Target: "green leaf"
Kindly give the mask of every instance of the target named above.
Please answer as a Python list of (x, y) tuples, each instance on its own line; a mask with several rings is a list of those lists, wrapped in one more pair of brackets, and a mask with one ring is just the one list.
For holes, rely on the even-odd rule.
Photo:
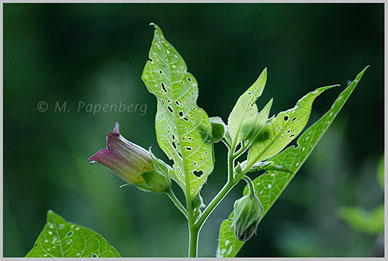
[(211, 124), (207, 115), (203, 109), (199, 108), (197, 104), (198, 92), (198, 85), (196, 80), (192, 74), (187, 72), (187, 67), (184, 61), (180, 55), (175, 49), (165, 38), (160, 28), (154, 24), (155, 30), (154, 37), (149, 55), (150, 60), (146, 64), (145, 68), (142, 75), (142, 79), (147, 87), (148, 91), (156, 96), (157, 100), (156, 129), (157, 138), (159, 145), (169, 158), (174, 161), (172, 177), (182, 188), (186, 193), (188, 190), (192, 197), (198, 192), (214, 168), (213, 155), (213, 147), (211, 139), (212, 131)]
[(255, 125), (258, 114), (258, 110), (257, 106), (255, 102), (261, 95), (265, 86), (267, 77), (267, 69), (265, 68), (253, 85), (242, 95), (239, 98), (228, 118), (228, 129), (231, 137), (235, 146), (246, 138), (252, 129)]
[[(292, 173), (292, 172), (283, 166), (277, 165), (272, 161), (266, 161), (264, 162), (258, 162), (252, 165), (248, 171), (249, 172), (255, 172), (260, 171), (264, 169), (269, 170), (274, 170)], [(244, 169), (247, 163), (247, 161), (245, 161), (241, 163), (241, 168)]]
[(273, 99), (271, 99), (262, 110), (258, 114), (255, 122), (243, 145), (244, 148), (248, 148), (256, 138), (261, 132), (265, 126), (267, 122), (271, 107), (272, 107)]
[(248, 164), (255, 163), (269, 158), (275, 155), (285, 148), (291, 141), (297, 137), (306, 125), (309, 119), (313, 101), (322, 93), (326, 90), (339, 85), (333, 85), (331, 86), (318, 88), (318, 89), (307, 94), (299, 100), (294, 108), (279, 113), (276, 117), (272, 117), (269, 121), (263, 128), (253, 142), (249, 150), (248, 159)]
[[(292, 173), (271, 170), (266, 174), (260, 176), (253, 181), (256, 192), (264, 208), (264, 212), (261, 218), (262, 219), (270, 209), (306, 160), (316, 145), (324, 134), (346, 102), (361, 79), (365, 71), (369, 67), (366, 67), (358, 74), (356, 78), (339, 96), (334, 103), (329, 111), (303, 133), (297, 140), (298, 146), (292, 146), (286, 149), (282, 152), (271, 159), (276, 165), (283, 166), (291, 171)], [(238, 240), (234, 235), (234, 231), (232, 226), (233, 220), (233, 211), (228, 219), (224, 220), (221, 225), (217, 255), (223, 257), (235, 257), (244, 243)], [(248, 188), (246, 186), (243, 193), (247, 193)], [(260, 237), (260, 227), (258, 233)]]
[(47, 215), (47, 223), (38, 238), (33, 247), (25, 257), (120, 257), (120, 254), (111, 246), (108, 243), (101, 235), (89, 229), (67, 222), (61, 217), (52, 211), (50, 210)]
[(355, 230), (375, 235), (384, 232), (384, 203), (377, 208), (369, 212), (364, 209), (360, 207), (345, 207), (341, 208), (339, 212), (339, 216), (348, 222), (351, 227)]

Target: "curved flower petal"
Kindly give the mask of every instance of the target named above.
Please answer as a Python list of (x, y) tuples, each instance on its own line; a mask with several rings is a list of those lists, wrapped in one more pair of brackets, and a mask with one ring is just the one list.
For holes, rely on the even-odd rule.
[(99, 151), (89, 158), (90, 163), (92, 164), (97, 162), (102, 164), (107, 167), (124, 180), (132, 184), (144, 184), (146, 183), (144, 179), (139, 173), (150, 171), (155, 169), (149, 152), (143, 148), (127, 140), (119, 133), (119, 124), (116, 122), (113, 132), (108, 132), (107, 141), (107, 148)]

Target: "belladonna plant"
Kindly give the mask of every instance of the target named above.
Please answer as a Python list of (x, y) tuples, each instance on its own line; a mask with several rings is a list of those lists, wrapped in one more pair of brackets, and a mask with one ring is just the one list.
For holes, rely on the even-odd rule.
[[(148, 91), (156, 97), (157, 105), (155, 120), (156, 137), (161, 150), (166, 154), (170, 161), (166, 163), (159, 159), (150, 151), (130, 142), (121, 135), (117, 122), (113, 131), (108, 133), (107, 148), (99, 151), (88, 159), (92, 163), (98, 162), (110, 169), (129, 185), (133, 185), (143, 191), (167, 195), (187, 220), (189, 241), (188, 252), (189, 257), (198, 257), (198, 242), (201, 229), (206, 221), (217, 206), (241, 180), (245, 180), (247, 184), (240, 199), (236, 199), (233, 212), (222, 222), (219, 232), (217, 257), (235, 257), (243, 245), (259, 230), (261, 221), (301, 167), (346, 102), (361, 79), (367, 67), (363, 69), (349, 85), (341, 93), (327, 112), (306, 130), (302, 132), (308, 122), (314, 100), (325, 91), (339, 85), (332, 85), (319, 88), (308, 93), (299, 100), (293, 108), (271, 116), (272, 98), (261, 110), (257, 107), (256, 102), (263, 92), (267, 79), (267, 68), (263, 70), (256, 81), (239, 97), (225, 124), (220, 117), (209, 117), (205, 111), (197, 105), (198, 91), (198, 84), (194, 76), (187, 71), (187, 67), (182, 57), (166, 39), (158, 25), (152, 24), (155, 29), (148, 60), (141, 77)], [(26, 255), (30, 257), (120, 257), (118, 251), (108, 244), (103, 237), (91, 230), (68, 222), (53, 212), (49, 211), (46, 225), (31, 251)], [(207, 177), (214, 171), (214, 145), (218, 141), (227, 147), (227, 167), (228, 171), (225, 175), (225, 184), (210, 202), (204, 202), (200, 194)], [(185, 195), (184, 202), (179, 201), (172, 189), (171, 182), (175, 182)], [(286, 146), (298, 137), (296, 145)]]

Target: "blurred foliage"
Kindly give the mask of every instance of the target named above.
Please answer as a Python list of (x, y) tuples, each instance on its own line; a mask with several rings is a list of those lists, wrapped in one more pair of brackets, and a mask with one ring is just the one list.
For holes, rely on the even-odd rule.
[(384, 190), (384, 155), (380, 160), (378, 164), (378, 174), (377, 172), (378, 177), (377, 177), (379, 185), (380, 185), (383, 190)]
[[(383, 203), (375, 209), (368, 211), (361, 207), (342, 207), (339, 211), (339, 216), (348, 222), (355, 230), (368, 233), (373, 235), (383, 233), (384, 231), (384, 203)], [(384, 191), (384, 156), (378, 161), (377, 176), (377, 181), (380, 186)]]
[(369, 212), (364, 209), (360, 207), (345, 207), (340, 210), (340, 216), (343, 218), (356, 230), (372, 234), (376, 234), (384, 232), (384, 205), (382, 204), (377, 208)]
[[(142, 192), (131, 186), (118, 189), (123, 182), (102, 165), (89, 166), (87, 158), (105, 146), (105, 137), (116, 121), (120, 123), (121, 131), (126, 138), (146, 148), (151, 145), (156, 156), (168, 161), (157, 145), (154, 126), (155, 98), (147, 92), (140, 78), (146, 61), (154, 30), (147, 25), (153, 21), (162, 27), (166, 36), (184, 57), (190, 72), (198, 79), (200, 94), (198, 104), (211, 116), (218, 115), (225, 121), (237, 99), (252, 83), (263, 68), (268, 67), (268, 83), (258, 105), (262, 108), (270, 98), (275, 97), (271, 114), (293, 107), (298, 98), (320, 86), (338, 83), (343, 85), (365, 66), (372, 65), (362, 81), (309, 159), (260, 225), (258, 232), (242, 249), (239, 256), (368, 256), (374, 247), (375, 236), (359, 232), (348, 226), (335, 214), (341, 206), (353, 204), (371, 210), (381, 203), (383, 196), (375, 180), (376, 167), (384, 148), (384, 4), (22, 4), (4, 3), (4, 91), (3, 95), (4, 141), (4, 221), (3, 248), (5, 257), (26, 256), (45, 223), (47, 210), (52, 209), (69, 221), (98, 231), (124, 256), (149, 257), (186, 256), (188, 235), (184, 218), (166, 196)], [(242, 183), (216, 209), (202, 230), (200, 241), (200, 256), (215, 256), (220, 223), (232, 210), (234, 201), (241, 196)], [(209, 176), (202, 193), (206, 205), (226, 181), (226, 149), (219, 143), (215, 145), (216, 157), (215, 172)], [(94, 114), (78, 107), (81, 102), (88, 104), (146, 104), (146, 112), (100, 112)], [(314, 102), (311, 123), (325, 113), (341, 90), (337, 88), (327, 92)], [(39, 112), (36, 105), (42, 101), (48, 102), (48, 112)], [(60, 104), (67, 102), (67, 111), (55, 112), (56, 101)]]

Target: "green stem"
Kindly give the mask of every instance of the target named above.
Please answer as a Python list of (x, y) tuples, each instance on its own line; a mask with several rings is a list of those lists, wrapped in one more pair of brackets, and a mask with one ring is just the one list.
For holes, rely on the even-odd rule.
[(247, 183), (249, 187), (250, 192), (251, 196), (253, 194), (254, 196), (254, 186), (252, 180), (247, 176), (243, 176), (243, 178)]
[[(185, 193), (186, 197), (187, 214), (189, 233), (189, 243), (188, 256), (191, 257), (197, 257), (197, 253), (198, 231), (195, 226), (195, 222), (194, 217), (191, 193), (189, 185), (187, 185)], [(189, 183), (189, 181), (187, 177), (186, 179), (186, 184), (190, 184)]]
[(227, 138), (223, 137), (222, 140), (222, 141), (226, 146), (228, 149), (231, 149), (231, 145)]
[(222, 200), (229, 192), (235, 185), (235, 184), (231, 182), (227, 182), (224, 186), (219, 192), (216, 196), (209, 204), (198, 219), (197, 218), (196, 224), (195, 222), (197, 228), (200, 230), (202, 227), (202, 226), (206, 220), (209, 216)]
[[(228, 156), (228, 181), (208, 205), (203, 212), (195, 222), (193, 220), (193, 215), (192, 204), (191, 200), (190, 193), (186, 193), (186, 196), (188, 213), (189, 239), (189, 257), (197, 257), (198, 251), (197, 242), (198, 244), (199, 233), (203, 225), (207, 219), (214, 210), (218, 205), (226, 196), (232, 189), (244, 176), (249, 169), (250, 168), (245, 168), (240, 175), (234, 178), (234, 160), (244, 152), (246, 148), (244, 146), (236, 153), (234, 152), (236, 148), (236, 143), (234, 141), (230, 149), (230, 142), (224, 143), (229, 147)], [(249, 184), (253, 186), (252, 182)]]
[(235, 160), (237, 158), (239, 157), (246, 151), (249, 146), (249, 143), (248, 145), (244, 145), (244, 142), (243, 144), (242, 142), (241, 147), (233, 156)]
[(180, 201), (177, 198), (173, 191), (170, 189), (167, 193), (167, 194), (172, 201), (175, 205), (183, 214), (186, 218), (187, 220), (188, 216), (187, 211)]
[(196, 222), (196, 227), (197, 227), (199, 231), (208, 217), (222, 200), (237, 183), (234, 180), (234, 159), (231, 151), (229, 151), (228, 154), (228, 181), (208, 205), (203, 212)]
[(199, 231), (196, 227), (194, 223), (189, 224), (189, 257), (197, 257), (198, 255), (198, 238), (199, 240), (198, 234), (199, 236)]

